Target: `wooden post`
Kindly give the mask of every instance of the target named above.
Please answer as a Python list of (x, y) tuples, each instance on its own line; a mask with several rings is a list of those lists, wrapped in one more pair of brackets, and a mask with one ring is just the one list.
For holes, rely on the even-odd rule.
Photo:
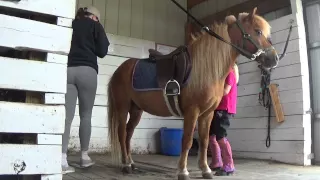
[(62, 135), (64, 132), (65, 110), (65, 105), (64, 97), (67, 87), (67, 61), (71, 43), (72, 33), (71, 22), (75, 15), (75, 10), (76, 0), (63, 0), (21, 1), (17, 2), (0, 0), (0, 6), (5, 13), (0, 14), (0, 20), (1, 24), (0, 31), (1, 36), (0, 41), (0, 46), (11, 51), (1, 51), (0, 58), (0, 76), (6, 78), (0, 78), (0, 90), (9, 92), (5, 98), (1, 98), (0, 105), (0, 152), (1, 156), (0, 171), (0, 175), (14, 175), (18, 174), (22, 176), (20, 179), (31, 180), (39, 179), (44, 180), (62, 180), (61, 167), (61, 157)]

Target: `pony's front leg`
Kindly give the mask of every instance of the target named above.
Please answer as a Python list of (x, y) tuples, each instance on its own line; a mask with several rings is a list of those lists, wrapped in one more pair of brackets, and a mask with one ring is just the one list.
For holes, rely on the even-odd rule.
[(198, 157), (199, 161), (198, 163), (199, 167), (202, 172), (202, 175), (204, 179), (213, 179), (213, 176), (211, 170), (208, 165), (207, 160), (207, 153), (209, 138), (209, 131), (210, 127), (214, 112), (208, 112), (210, 113), (203, 114), (198, 120), (198, 124), (199, 142), (199, 152)]
[(184, 115), (184, 126), (182, 144), (182, 150), (179, 161), (178, 166), (178, 180), (190, 180), (189, 175), (189, 173), (187, 169), (187, 160), (189, 151), (191, 148), (193, 140), (194, 129), (196, 124), (196, 121), (198, 117), (198, 113), (194, 112), (186, 111), (189, 112), (188, 114)]

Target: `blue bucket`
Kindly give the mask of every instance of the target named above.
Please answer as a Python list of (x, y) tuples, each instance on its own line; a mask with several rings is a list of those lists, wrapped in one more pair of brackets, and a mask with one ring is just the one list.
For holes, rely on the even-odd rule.
[(160, 129), (161, 143), (161, 150), (163, 155), (174, 156), (180, 156), (181, 151), (182, 147), (182, 141), (183, 133), (183, 129), (172, 128), (168, 128), (164, 127)]

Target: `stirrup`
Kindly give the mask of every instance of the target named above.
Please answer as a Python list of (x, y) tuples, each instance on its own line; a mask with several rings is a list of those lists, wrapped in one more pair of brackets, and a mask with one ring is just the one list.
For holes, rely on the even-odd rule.
[(170, 79), (172, 80), (169, 80), (166, 84), (164, 91), (165, 91), (165, 95), (172, 96), (180, 95), (180, 86), (178, 82), (174, 79)]

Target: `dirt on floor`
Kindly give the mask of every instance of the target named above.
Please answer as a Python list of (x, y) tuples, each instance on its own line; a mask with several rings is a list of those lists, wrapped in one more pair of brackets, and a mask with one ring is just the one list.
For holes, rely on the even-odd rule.
[[(173, 157), (157, 155), (137, 155), (133, 157), (136, 164), (137, 164), (138, 168), (133, 174), (125, 175), (111, 163), (111, 158), (107, 155), (98, 155), (92, 156), (96, 163), (94, 166), (88, 169), (82, 169), (76, 168), (76, 173), (71, 173), (64, 176), (62, 180), (172, 180), (177, 179), (176, 174), (176, 168), (178, 160), (178, 157)], [(233, 176), (225, 177), (215, 177), (215, 180), (231, 179), (234, 180), (309, 180), (320, 180), (320, 167), (316, 166), (310, 166), (306, 167), (289, 165), (266, 161), (242, 159), (235, 159), (236, 172)], [(188, 170), (189, 170), (191, 179), (201, 179), (201, 173), (197, 167), (197, 157), (191, 156), (188, 160)], [(69, 159), (70, 165), (78, 163), (79, 159), (79, 156), (71, 156)]]

